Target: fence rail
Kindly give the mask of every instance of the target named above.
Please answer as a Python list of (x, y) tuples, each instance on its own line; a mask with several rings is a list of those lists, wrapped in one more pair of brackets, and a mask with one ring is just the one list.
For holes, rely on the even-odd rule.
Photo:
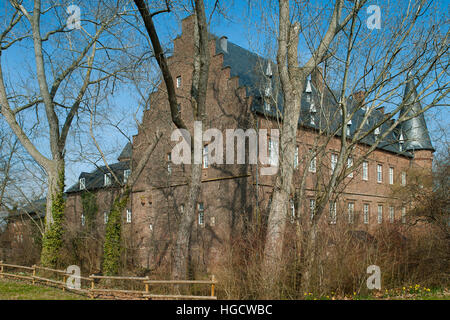
[[(30, 267), (4, 263), (0, 260), (0, 278), (8, 277), (29, 280), (34, 284), (38, 281), (48, 285), (53, 285), (59, 287), (64, 291), (68, 289), (79, 293), (86, 294), (92, 298), (99, 294), (124, 294), (136, 296), (137, 295), (147, 299), (184, 299), (207, 300), (216, 300), (215, 291), (216, 281), (213, 274), (210, 280), (152, 280), (148, 277), (120, 276), (104, 276), (91, 274), (89, 277), (78, 276), (68, 273), (64, 270), (55, 269), (34, 265)], [(150, 292), (150, 285), (154, 286), (163, 285), (188, 285), (186, 284), (199, 285), (211, 285), (210, 295), (192, 295), (170, 294), (156, 294)], [(95, 283), (100, 280), (116, 280), (140, 282), (143, 286), (143, 290), (127, 290), (115, 288), (96, 288)], [(80, 289), (70, 288), (67, 284), (68, 277), (77, 278), (89, 282), (90, 284), (88, 289)], [(59, 279), (51, 279), (42, 275), (38, 275), (39, 270), (56, 274)], [(24, 270), (31, 274), (20, 274), (9, 272), (5, 272), (6, 268), (11, 269), (17, 269)]]

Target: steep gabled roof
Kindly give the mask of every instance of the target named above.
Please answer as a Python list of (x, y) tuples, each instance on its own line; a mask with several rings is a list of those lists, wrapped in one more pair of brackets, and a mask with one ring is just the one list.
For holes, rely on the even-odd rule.
[[(83, 178), (85, 179), (85, 184), (86, 190), (94, 191), (105, 187), (104, 182), (104, 178), (105, 174), (110, 172), (106, 166), (101, 166), (89, 173), (83, 172), (80, 174), (78, 182), (66, 190), (66, 193), (70, 193), (82, 191), (80, 188), (80, 179)], [(130, 168), (130, 161), (123, 161), (109, 165), (110, 168), (121, 182), (124, 178), (124, 171)], [(117, 187), (117, 184), (112, 177), (111, 179), (112, 183), (109, 187)]]
[[(248, 95), (253, 96), (252, 111), (258, 114), (270, 117), (281, 118), (283, 107), (283, 100), (280, 82), (278, 78), (276, 64), (225, 39), (214, 36), (216, 40), (216, 54), (223, 54), (223, 67), (230, 67), (230, 77), (239, 77), (239, 85), (245, 87)], [(412, 138), (412, 141), (420, 141), (408, 145), (408, 147), (402, 150), (399, 143), (400, 130), (392, 130), (379, 144), (376, 148), (410, 157), (414, 156), (408, 151), (422, 149), (433, 150), (424, 119), (422, 114), (420, 117), (404, 124), (403, 129), (403, 135), (408, 131), (407, 139)], [(299, 120), (299, 125), (311, 129), (328, 129), (333, 130), (340, 126), (342, 118), (332, 92), (325, 89), (324, 94), (322, 108), (318, 108), (316, 113), (310, 112), (310, 103), (306, 101), (306, 94), (302, 95), (301, 109)], [(350, 136), (351, 138), (364, 119), (366, 111), (358, 106), (355, 100), (350, 97), (348, 99), (349, 110), (355, 111), (350, 126)], [(371, 112), (367, 123), (362, 127), (363, 132), (372, 129), (374, 124), (379, 123), (386, 115), (381, 111), (375, 110)], [(265, 110), (264, 103), (265, 88), (271, 87), (271, 95), (276, 109), (272, 106), (270, 111)], [(375, 134), (371, 133), (360, 142), (373, 145), (378, 138)], [(312, 84), (312, 98), (319, 107), (319, 91)], [(391, 123), (389, 121), (380, 126), (380, 135), (387, 131)], [(310, 120), (313, 116), (315, 119), (314, 123)], [(405, 91), (409, 89), (408, 84)], [(267, 74), (269, 69), (271, 74)], [(336, 135), (340, 137), (340, 132)]]

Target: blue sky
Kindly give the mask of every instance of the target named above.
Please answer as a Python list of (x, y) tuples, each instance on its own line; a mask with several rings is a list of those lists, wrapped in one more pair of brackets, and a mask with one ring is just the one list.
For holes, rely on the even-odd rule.
[[(225, 35), (232, 42), (262, 55), (274, 56), (276, 49), (276, 42), (267, 33), (271, 27), (276, 29), (276, 1), (251, 1), (234, 1), (221, 1), (226, 17), (215, 15), (211, 24), (210, 31), (218, 36)], [(108, 104), (112, 111), (108, 116), (123, 120), (120, 125), (125, 134), (130, 138), (138, 132), (132, 116), (141, 121), (142, 110), (139, 106), (139, 99), (131, 87), (125, 86), (108, 100)], [(1, 57), (3, 66), (7, 75), (16, 80), (25, 75), (24, 70), (33, 70), (34, 66), (33, 58), (21, 45), (13, 48)], [(446, 107), (434, 111), (427, 114), (429, 128), (435, 148), (441, 146), (443, 141), (448, 141), (448, 136), (442, 137), (442, 132), (450, 132), (450, 108)], [(66, 172), (67, 176), (66, 185), (69, 186), (76, 181), (81, 171), (91, 171), (96, 167), (89, 161), (79, 159), (78, 155), (72, 155), (71, 151), (79, 149), (77, 137), (72, 135), (68, 141), (68, 160)], [(105, 126), (97, 133), (99, 141), (106, 152), (109, 161), (114, 161), (123, 146), (127, 143), (127, 139), (115, 129), (109, 126)], [(170, 40), (181, 32), (180, 18), (184, 18), (187, 14), (163, 14), (154, 18), (161, 38), (166, 45), (170, 45)], [(45, 134), (35, 137), (35, 141), (43, 152), (48, 154), (48, 149)], [(443, 16), (449, 17), (449, 0), (438, 2)], [(308, 51), (300, 46), (300, 53), (308, 58)], [(86, 145), (91, 144), (88, 137), (84, 136), (80, 138)], [(369, 4), (375, 4), (386, 5), (386, 1), (370, 1)], [(99, 165), (103, 165), (99, 157), (90, 157)], [(323, 0), (314, 2), (315, 5), (319, 6), (329, 2)], [(3, 0), (0, 4), (0, 12), (5, 10), (5, 3)], [(390, 6), (395, 5), (397, 1), (387, 1)], [(269, 10), (273, 15), (265, 15), (266, 21), (262, 18)], [(208, 8), (215, 1), (206, 1)], [(360, 17), (366, 16), (364, 9)], [(390, 32), (382, 29), (377, 32)], [(34, 82), (32, 80), (24, 79), (24, 81)], [(74, 5), (80, 1), (72, 1)], [(43, 21), (43, 25), (46, 25), (47, 21)], [(30, 45), (24, 44), (29, 49)]]

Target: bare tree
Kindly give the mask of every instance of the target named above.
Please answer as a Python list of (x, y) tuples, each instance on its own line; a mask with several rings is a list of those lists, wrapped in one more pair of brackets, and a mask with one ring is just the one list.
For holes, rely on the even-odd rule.
[[(195, 121), (201, 121), (204, 126), (206, 122), (205, 104), (208, 80), (209, 61), (210, 61), (208, 45), (208, 27), (206, 19), (205, 8), (204, 4), (202, 0), (196, 0), (193, 4), (196, 22), (194, 32), (194, 46), (196, 51), (194, 55), (193, 72), (191, 92), (191, 102), (193, 117)], [(181, 217), (178, 228), (175, 247), (174, 260), (175, 258), (172, 274), (175, 279), (185, 279), (187, 274), (187, 264), (189, 252), (189, 248), (192, 226), (195, 219), (196, 207), (201, 188), (201, 180), (202, 164), (191, 164), (191, 174), (189, 182), (189, 190), (188, 201), (184, 212)], [(180, 129), (188, 130), (187, 126), (180, 117), (173, 79), (153, 21), (153, 17), (158, 14), (171, 12), (171, 5), (170, 1), (166, 1), (164, 9), (150, 13), (145, 1), (139, 0), (134, 1), (140, 13), (151, 41), (155, 57), (159, 66), (166, 86), (172, 120), (176, 127)], [(193, 141), (188, 141), (191, 147), (191, 160), (194, 156), (194, 145)]]
[[(392, 142), (392, 133), (403, 122), (422, 115), (427, 110), (440, 104), (449, 92), (448, 82), (444, 79), (448, 65), (448, 33), (443, 33), (435, 27), (437, 22), (427, 17), (424, 27), (418, 20), (427, 13), (431, 6), (425, 1), (417, 1), (407, 6), (400, 17), (389, 16), (385, 11), (384, 16), (390, 19), (385, 25), (400, 26), (392, 33), (385, 34), (380, 38), (362, 31), (365, 26), (358, 14), (366, 1), (355, 1), (347, 8), (342, 1), (336, 1), (324, 35), (317, 39), (316, 34), (323, 22), (318, 15), (310, 21), (296, 8), (292, 13), (289, 1), (279, 1), (279, 28), (277, 61), (283, 97), (283, 103), (280, 151), (280, 164), (274, 190), (267, 231), (264, 264), (264, 272), (269, 283), (273, 285), (279, 273), (289, 200), (292, 195), (296, 195), (299, 212), (305, 196), (305, 183), (311, 161), (315, 161), (322, 172), (315, 173), (315, 203), (314, 214), (307, 232), (302, 265), (302, 288), (308, 290), (316, 249), (318, 223), (330, 201), (336, 198), (348, 182), (347, 177), (361, 165), (373, 151), (383, 144), (398, 143), (398, 139)], [(299, 183), (294, 187), (293, 180), (295, 150), (302, 97), (305, 93), (308, 76), (321, 64), (325, 64), (331, 74), (320, 74), (325, 78), (318, 102), (317, 135), (311, 150), (303, 146), (304, 159), (301, 163)], [(298, 53), (299, 34), (309, 47), (311, 58), (300, 68), (298, 62), (301, 58)], [(339, 148), (333, 163), (333, 169), (329, 166), (331, 142), (337, 139)], [(392, 112), (373, 119), (377, 108), (383, 105), (392, 105)], [(409, 86), (410, 90), (404, 99), (400, 93), (405, 86)], [(414, 109), (415, 104), (427, 102), (422, 110)], [(356, 121), (357, 113), (365, 109), (363, 119)], [(337, 85), (337, 91), (329, 87), (332, 78)], [(369, 136), (375, 138), (367, 148), (367, 140)], [(328, 108), (330, 97), (336, 107)], [(353, 119), (352, 134), (347, 133)], [(416, 90), (420, 85), (424, 88), (417, 94)], [(417, 38), (412, 30), (423, 36)], [(368, 43), (369, 39), (377, 43)], [(300, 119), (303, 124), (307, 119)]]
[[(0, 55), (7, 54), (16, 45), (20, 43), (31, 44), (29, 55), (34, 58), (35, 68), (30, 75), (37, 85), (22, 89), (20, 85), (14, 85), (15, 77), (8, 77), (0, 63), (0, 95), (1, 113), (25, 149), (44, 170), (48, 176), (48, 185), (46, 215), (46, 234), (51, 237), (50, 232), (55, 219), (61, 220), (64, 208), (63, 196), (66, 140), (74, 119), (77, 115), (85, 102), (84, 96), (91, 86), (101, 84), (109, 85), (108, 79), (117, 79), (119, 72), (125, 70), (123, 66), (110, 58), (124, 49), (113, 45), (114, 37), (119, 38), (120, 34), (117, 30), (118, 17), (123, 14), (121, 1), (109, 7), (107, 2), (95, 5), (87, 5), (82, 15), (86, 18), (80, 21), (80, 30), (66, 28), (66, 19), (60, 16), (60, 10), (69, 6), (62, 3), (51, 3), (49, 7), (44, 9), (41, 1), (37, 0), (32, 4), (11, 0), (11, 11), (6, 13), (5, 19), (6, 23), (0, 35)], [(17, 121), (18, 114), (34, 109), (39, 115), (41, 105), (45, 116), (45, 129), (48, 133), (48, 152), (42, 150), (43, 146), (30, 138), (24, 129)], [(56, 252), (51, 252), (44, 262), (54, 264)], [(59, 243), (61, 230), (53, 230), (55, 242)], [(54, 22), (48, 25), (43, 33), (41, 19)], [(105, 46), (102, 39), (103, 34), (109, 37)], [(13, 108), (12, 103), (19, 106)], [(42, 250), (46, 250), (45, 243)], [(39, 116), (36, 121), (40, 121)]]

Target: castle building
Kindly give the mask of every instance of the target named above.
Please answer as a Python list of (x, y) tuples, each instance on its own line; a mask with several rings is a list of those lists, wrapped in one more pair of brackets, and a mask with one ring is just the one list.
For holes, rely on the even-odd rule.
[[(197, 206), (197, 219), (192, 231), (191, 247), (193, 259), (209, 268), (216, 259), (220, 259), (224, 247), (250, 224), (254, 224), (266, 218), (276, 175), (261, 175), (261, 168), (268, 165), (238, 161), (237, 138), (226, 141), (227, 129), (255, 130), (258, 134), (265, 128), (269, 134), (268, 155), (270, 161), (276, 145), (269, 129), (278, 128), (281, 120), (282, 102), (275, 64), (231, 42), (225, 37), (210, 36), (210, 64), (206, 108), (208, 128), (217, 128), (223, 135), (226, 147), (235, 150), (235, 164), (210, 163), (208, 149), (212, 141), (203, 142), (203, 155), (202, 189)], [(130, 248), (134, 253), (134, 262), (145, 268), (154, 269), (169, 261), (179, 219), (187, 202), (190, 164), (174, 164), (171, 151), (178, 142), (170, 139), (176, 127), (172, 124), (164, 83), (160, 83), (160, 88), (151, 95), (150, 109), (144, 111), (142, 123), (131, 144), (127, 144), (117, 163), (109, 165), (119, 179), (126, 179), (157, 130), (163, 134), (144, 170), (133, 187), (129, 203), (123, 214), (124, 232), (128, 232)], [(423, 114), (406, 121), (383, 138), (379, 145), (345, 181), (337, 199), (330, 203), (324, 222), (331, 227), (341, 223), (348, 225), (353, 229), (371, 232), (382, 223), (405, 223), (408, 204), (392, 197), (392, 186), (408, 184), (407, 171), (415, 166), (431, 172), (433, 149)], [(321, 159), (311, 159), (307, 166), (300, 165), (301, 160), (319, 145), (326, 128), (332, 131), (337, 128), (341, 119), (333, 93), (324, 83), (320, 69), (316, 69), (311, 75), (302, 98), (297, 138), (296, 159), (294, 166), (294, 189), (300, 188), (302, 174), (307, 170), (303, 197), (300, 203), (305, 218), (314, 213), (315, 196), (322, 179), (333, 168), (340, 146), (340, 135), (331, 136), (326, 144), (325, 157)], [(190, 132), (194, 132), (190, 93), (192, 77), (194, 48), (193, 40), (194, 26), (192, 16), (182, 20), (182, 32), (173, 42), (173, 52), (169, 59), (170, 70), (174, 78), (180, 113)], [(105, 166), (90, 173), (82, 173), (78, 183), (67, 190), (66, 216), (78, 228), (83, 228), (83, 210), (80, 200), (83, 192), (90, 191), (97, 195), (100, 220), (106, 220), (108, 210), (118, 189)], [(349, 108), (354, 114), (346, 129), (349, 138), (353, 135), (368, 111), (356, 94), (348, 99)], [(353, 150), (353, 158), (365, 153), (388, 128), (389, 121), (364, 138)], [(386, 116), (382, 108), (371, 112), (367, 130)], [(409, 102), (415, 101), (414, 79), (409, 78), (404, 93)], [(292, 217), (307, 221), (304, 217), (297, 217), (296, 201), (291, 200)], [(410, 112), (412, 116), (420, 111), (421, 107), (417, 101)]]

